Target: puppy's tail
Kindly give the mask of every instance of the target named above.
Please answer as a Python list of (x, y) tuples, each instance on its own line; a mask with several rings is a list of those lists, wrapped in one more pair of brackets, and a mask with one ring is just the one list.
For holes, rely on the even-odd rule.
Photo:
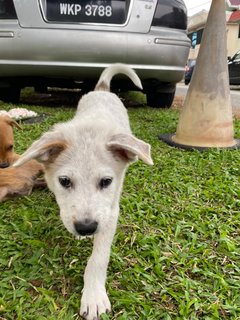
[(110, 83), (113, 77), (117, 74), (124, 74), (129, 77), (132, 81), (138, 88), (143, 89), (142, 86), (141, 82), (139, 78), (133, 69), (132, 69), (127, 65), (118, 63), (112, 65), (108, 67), (103, 71), (95, 88), (95, 91), (110, 91)]

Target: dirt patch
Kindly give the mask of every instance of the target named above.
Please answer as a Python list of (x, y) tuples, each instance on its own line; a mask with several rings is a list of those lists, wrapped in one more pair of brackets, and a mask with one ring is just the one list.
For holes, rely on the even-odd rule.
[(239, 119), (240, 119), (240, 109), (237, 109), (233, 108), (233, 112), (234, 118)]
[(173, 103), (171, 107), (173, 109), (181, 109), (183, 107), (184, 103), (184, 97), (182, 96), (175, 96), (174, 99)]

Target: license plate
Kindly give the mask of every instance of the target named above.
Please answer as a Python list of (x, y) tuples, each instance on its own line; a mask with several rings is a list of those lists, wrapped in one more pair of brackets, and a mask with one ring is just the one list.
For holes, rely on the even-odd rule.
[(46, 16), (47, 20), (52, 22), (81, 23), (93, 23), (116, 24), (123, 24), (126, 19), (126, 0), (65, 0), (46, 0)]

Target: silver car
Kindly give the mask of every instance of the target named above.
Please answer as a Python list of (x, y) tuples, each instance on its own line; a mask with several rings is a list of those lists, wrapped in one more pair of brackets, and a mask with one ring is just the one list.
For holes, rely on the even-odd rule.
[[(187, 23), (186, 7), (183, 0), (0, 0), (0, 100), (18, 103), (22, 87), (30, 86), (43, 91), (50, 87), (79, 88), (84, 92), (92, 89), (102, 70), (110, 64), (117, 62), (127, 63), (134, 68), (142, 81), (144, 92), (147, 96), (147, 104), (154, 107), (169, 107), (172, 103), (174, 97), (176, 85), (183, 77), (190, 46), (190, 41), (186, 35)], [(129, 90), (134, 89), (125, 77), (116, 77), (112, 84), (114, 89)]]

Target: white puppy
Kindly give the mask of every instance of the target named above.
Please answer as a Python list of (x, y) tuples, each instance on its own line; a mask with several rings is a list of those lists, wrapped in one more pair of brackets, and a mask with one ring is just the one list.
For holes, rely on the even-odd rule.
[(31, 159), (36, 159), (44, 165), (47, 184), (54, 194), (60, 209), (61, 218), (65, 226), (72, 234), (79, 236), (94, 235), (94, 241), (93, 250), (86, 267), (84, 275), (84, 286), (81, 301), (80, 315), (89, 320), (99, 319), (101, 313), (110, 312), (111, 306), (105, 288), (106, 275), (112, 241), (114, 236), (119, 212), (119, 200), (126, 167), (138, 158), (148, 164), (153, 165), (150, 153), (150, 145), (134, 137), (131, 132), (126, 109), (118, 97), (114, 94), (109, 92), (111, 78), (118, 73), (122, 73), (126, 75), (133, 81), (135, 85), (141, 88), (141, 82), (133, 70), (124, 64), (114, 64), (103, 71), (94, 91), (83, 96), (79, 102), (77, 112), (74, 118), (68, 122), (55, 125), (52, 130), (46, 133), (25, 152), (14, 165), (19, 166)]

